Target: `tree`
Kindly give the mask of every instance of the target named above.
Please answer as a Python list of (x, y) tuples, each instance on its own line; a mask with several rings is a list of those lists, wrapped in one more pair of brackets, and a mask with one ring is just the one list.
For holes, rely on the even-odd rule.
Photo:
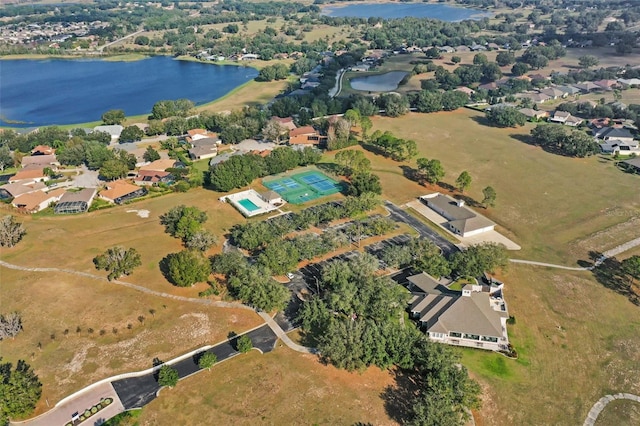
[(42, 385), (37, 376), (30, 366), (23, 360), (18, 361), (15, 369), (12, 369), (12, 362), (2, 363), (0, 357), (0, 422), (7, 425), (9, 418), (22, 417), (32, 413), (42, 393)]
[(465, 190), (469, 188), (472, 182), (472, 178), (470, 174), (466, 171), (462, 171), (456, 180), (456, 185), (458, 189), (461, 193), (465, 191)]
[(106, 250), (104, 253), (97, 256), (92, 260), (97, 270), (105, 270), (109, 272), (108, 278), (110, 281), (118, 278), (124, 275), (130, 275), (136, 267), (141, 266), (141, 256), (133, 247), (128, 250), (121, 246), (116, 246)]
[(427, 59), (437, 59), (441, 58), (441, 55), (439, 49), (436, 47), (431, 47), (424, 52)]
[(211, 266), (209, 262), (201, 253), (194, 250), (184, 250), (180, 252), (170, 254), (166, 257), (167, 275), (170, 281), (176, 285), (182, 287), (187, 287), (192, 286), (197, 283), (206, 281), (211, 272)]
[(334, 160), (342, 167), (341, 173), (348, 176), (359, 173), (367, 173), (370, 169), (370, 160), (366, 158), (362, 151), (350, 149), (351, 150), (344, 150), (337, 153)]
[(491, 108), (486, 111), (486, 116), (489, 122), (499, 127), (512, 127), (523, 126), (526, 122), (526, 116), (514, 107), (504, 106), (506, 107), (495, 107)]
[(418, 169), (423, 178), (428, 182), (432, 184), (436, 184), (438, 182), (444, 177), (445, 173), (444, 168), (439, 160), (435, 159), (419, 158), (417, 160)]
[(148, 146), (145, 151), (143, 155), (143, 159), (148, 162), (152, 162), (160, 159), (161, 158), (159, 153), (152, 146)]
[(158, 135), (165, 133), (165, 125), (163, 121), (159, 120), (149, 120), (148, 126), (146, 130), (146, 134), (149, 136), (153, 136)]
[(188, 207), (184, 205), (179, 205), (171, 209), (166, 213), (160, 216), (160, 223), (165, 226), (165, 232), (176, 238), (180, 238), (184, 241), (187, 241), (190, 237), (201, 229), (201, 225), (207, 221), (207, 214), (196, 207)]
[(247, 335), (246, 334), (237, 338), (236, 343), (236, 345), (238, 352), (242, 353), (246, 353), (248, 352), (253, 348), (253, 344), (251, 338)]
[(511, 71), (514, 76), (521, 76), (525, 74), (529, 71), (529, 68), (526, 63), (518, 62), (512, 66)]
[(274, 274), (281, 275), (296, 269), (299, 258), (299, 252), (295, 246), (291, 241), (285, 241), (278, 244), (269, 244), (258, 257), (258, 263), (271, 270)]
[(119, 137), (119, 142), (122, 143), (138, 141), (142, 139), (145, 135), (144, 131), (137, 126), (126, 126), (122, 131)]
[(0, 172), (4, 171), (6, 169), (4, 168), (12, 167), (14, 164), (14, 159), (12, 155), (11, 154), (9, 147), (5, 145), (1, 146), (0, 147)]
[(10, 215), (4, 215), (0, 221), (0, 247), (12, 247), (16, 245), (22, 238), (26, 233), (26, 231), (22, 224), (22, 223), (15, 222), (15, 218)]
[(505, 246), (501, 244), (493, 243), (484, 243), (468, 247), (465, 251), (455, 253), (451, 259), (452, 268), (456, 276), (465, 276), (476, 277), (480, 276), (485, 272), (494, 272), (498, 268), (506, 268), (509, 262)]
[(287, 129), (281, 125), (277, 120), (271, 119), (265, 125), (262, 130), (262, 135), (264, 139), (272, 141), (276, 143), (280, 143), (283, 137), (288, 134)]
[(462, 60), (460, 56), (453, 56), (452, 55), (451, 60), (454, 64), (457, 64), (461, 62)]
[(241, 268), (228, 278), (228, 287), (234, 298), (241, 300), (245, 303), (264, 311), (270, 311), (283, 309), (286, 305), (291, 296), (287, 288), (273, 279), (270, 270), (261, 265)]
[(485, 54), (481, 53), (478, 53), (474, 55), (473, 60), (473, 64), (476, 65), (483, 65), (488, 63), (489, 62), (487, 57)]
[(513, 53), (508, 51), (501, 51), (497, 54), (496, 59), (496, 63), (500, 66), (502, 67), (510, 65), (514, 63), (515, 61), (515, 57)]
[(497, 195), (495, 190), (490, 186), (488, 186), (483, 189), (483, 198), (482, 203), (485, 209), (489, 207), (494, 207)]
[(210, 370), (211, 367), (218, 361), (217, 358), (216, 354), (215, 354), (211, 352), (205, 352), (199, 357), (198, 361), (198, 365), (201, 369), (205, 369)]
[(118, 125), (123, 123), (125, 119), (125, 114), (123, 110), (117, 109), (113, 109), (115, 110), (110, 110), (103, 113), (101, 118), (105, 125)]
[(366, 173), (359, 173), (352, 175), (349, 184), (348, 191), (348, 195), (356, 196), (360, 196), (361, 194), (369, 192), (378, 195), (382, 194), (382, 188), (380, 182), (380, 178), (376, 174)]
[(217, 243), (217, 237), (209, 231), (203, 230), (199, 230), (188, 236), (185, 242), (185, 248), (197, 250), (204, 252), (210, 248)]
[(123, 178), (128, 174), (129, 168), (127, 164), (123, 162), (119, 159), (111, 159), (104, 162), (100, 168), (100, 176), (107, 180), (111, 180)]
[(0, 341), (9, 337), (13, 339), (23, 328), (22, 323), (21, 315), (17, 312), (13, 312), (7, 315), (0, 315)]
[(621, 262), (622, 270), (628, 275), (636, 280), (640, 280), (640, 255), (635, 255), (625, 259)]
[(596, 57), (592, 55), (583, 55), (578, 58), (578, 62), (580, 67), (586, 69), (597, 66), (599, 63), (599, 59)]
[(175, 368), (168, 365), (162, 365), (158, 372), (158, 384), (164, 387), (164, 386), (172, 388), (177, 384), (179, 380), (179, 376), (178, 372)]

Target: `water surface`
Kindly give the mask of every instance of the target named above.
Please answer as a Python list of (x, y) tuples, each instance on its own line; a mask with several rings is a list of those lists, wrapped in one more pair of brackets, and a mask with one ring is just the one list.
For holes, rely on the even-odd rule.
[(384, 74), (355, 77), (350, 80), (350, 84), (353, 89), (361, 91), (386, 92), (396, 90), (400, 82), (408, 73), (404, 71), (392, 71)]

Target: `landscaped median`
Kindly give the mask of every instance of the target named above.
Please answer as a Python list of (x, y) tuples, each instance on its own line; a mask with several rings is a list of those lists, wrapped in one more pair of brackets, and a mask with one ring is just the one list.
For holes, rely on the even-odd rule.
[(87, 409), (80, 415), (74, 420), (65, 424), (65, 426), (74, 426), (78, 425), (96, 414), (100, 411), (108, 406), (113, 402), (113, 398), (104, 398), (97, 404)]

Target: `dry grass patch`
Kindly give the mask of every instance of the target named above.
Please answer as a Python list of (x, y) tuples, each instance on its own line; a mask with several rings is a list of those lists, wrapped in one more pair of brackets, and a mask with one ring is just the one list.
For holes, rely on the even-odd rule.
[(628, 400), (616, 400), (609, 403), (606, 407), (600, 414), (596, 422), (596, 426), (606, 426), (610, 425), (625, 426), (640, 425), (640, 403)]
[(238, 332), (249, 329), (261, 323), (261, 319), (249, 310), (215, 308), (153, 296), (102, 281), (61, 273), (24, 272), (0, 268), (2, 280), (2, 297), (1, 312), (19, 311), (23, 319), (24, 331), (14, 339), (0, 342), (0, 352), (5, 359), (14, 362), (23, 358), (33, 366), (44, 386), (43, 394), (36, 412), (46, 411), (46, 398), (51, 403), (96, 381), (116, 374), (150, 368), (154, 357), (166, 360), (204, 345), (224, 340), (230, 331)]
[(139, 420), (142, 425), (167, 425), (232, 424), (236, 425), (267, 424), (307, 425), (312, 424), (353, 424), (358, 422), (382, 425), (396, 424), (387, 416), (380, 395), (384, 388), (393, 383), (392, 373), (374, 368), (370, 368), (362, 374), (351, 373), (321, 364), (315, 356), (298, 354), (282, 346), (270, 353), (261, 355), (255, 351), (234, 358), (208, 372), (201, 373), (179, 383), (175, 389), (161, 392), (160, 397), (143, 410)]
[[(3, 260), (23, 266), (67, 268), (106, 276), (104, 272), (95, 270), (92, 259), (106, 249), (116, 245), (135, 248), (142, 256), (142, 266), (134, 270), (131, 276), (121, 279), (156, 290), (185, 296), (196, 297), (202, 286), (191, 288), (177, 288), (169, 284), (159, 269), (159, 262), (169, 253), (180, 251), (182, 247), (181, 241), (164, 233), (164, 227), (160, 224), (159, 216), (175, 206), (182, 204), (197, 207), (207, 212), (209, 218), (204, 227), (219, 237), (219, 245), (211, 249), (211, 254), (219, 250), (226, 233), (234, 224), (245, 220), (231, 205), (218, 201), (220, 193), (201, 189), (195, 189), (185, 193), (168, 195), (81, 215), (61, 216), (23, 217), (27, 234), (18, 246), (9, 250), (4, 250)], [(149, 218), (142, 218), (137, 215), (138, 210), (149, 210)]]
[(509, 329), (510, 338), (521, 356), (516, 362), (498, 355), (477, 350), (463, 350), (463, 362), (481, 382), (487, 391), (485, 397), (490, 400), (480, 412), (486, 425), (541, 424), (582, 424), (590, 408), (598, 399), (606, 394), (621, 392), (640, 393), (640, 337), (637, 332), (640, 325), (640, 310), (624, 297), (606, 289), (596, 282), (589, 273), (575, 273), (522, 266), (512, 266), (506, 278), (506, 290), (510, 313), (516, 317), (516, 324)]
[[(523, 246), (521, 257), (572, 264), (580, 259), (588, 259), (586, 250), (571, 250), (568, 245), (575, 240), (626, 221), (640, 214), (640, 194), (637, 189), (640, 182), (637, 177), (620, 172), (612, 162), (598, 156), (584, 159), (569, 158), (549, 153), (516, 139), (525, 137), (533, 126), (529, 124), (518, 129), (503, 129), (485, 126), (483, 114), (463, 108), (457, 111), (428, 114), (413, 113), (399, 118), (374, 117), (374, 130), (388, 130), (398, 137), (416, 140), (421, 156), (438, 159), (443, 163), (446, 173), (444, 181), (451, 185), (463, 170), (467, 170), (473, 178), (473, 184), (466, 194), (479, 202), (482, 198), (482, 188), (491, 185), (497, 191), (497, 206), (481, 212), (503, 226), (502, 232)], [(370, 154), (373, 170), (379, 172), (385, 192), (394, 201), (402, 203), (430, 191), (402, 177), (402, 164)], [(609, 244), (615, 245), (632, 238), (621, 234)], [(629, 212), (623, 217), (608, 213), (613, 209)], [(409, 166), (415, 168), (415, 160)]]

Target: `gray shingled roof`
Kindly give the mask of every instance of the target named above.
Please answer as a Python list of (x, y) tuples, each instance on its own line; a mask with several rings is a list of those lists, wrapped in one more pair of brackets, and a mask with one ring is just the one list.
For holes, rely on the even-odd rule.
[(466, 232), (484, 228), (490, 226), (495, 225), (495, 223), (471, 210), (464, 206), (458, 206), (456, 200), (441, 194), (427, 199), (428, 203), (432, 204), (445, 213), (445, 217), (449, 220), (449, 224), (462, 231)]

